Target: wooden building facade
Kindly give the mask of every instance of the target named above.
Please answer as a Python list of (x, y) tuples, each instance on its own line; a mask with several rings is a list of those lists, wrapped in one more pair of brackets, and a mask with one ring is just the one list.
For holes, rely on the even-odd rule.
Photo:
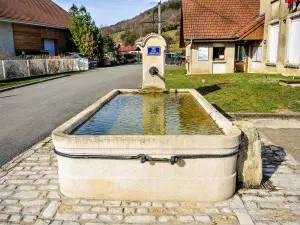
[(32, 53), (39, 52), (47, 52), (47, 46), (45, 46), (45, 42), (52, 43), (54, 48), (54, 55), (62, 54), (63, 53), (69, 51), (71, 43), (70, 42), (71, 36), (69, 30), (65, 29), (58, 29), (46, 27), (37, 26), (22, 24), (13, 23), (12, 26), (14, 40), (15, 50), (16, 54), (22, 54), (22, 52)]
[(72, 44), (70, 32), (68, 28), (70, 20), (70, 15), (63, 9), (50, 0), (29, 0), (25, 1), (13, 0), (0, 0), (0, 56), (7, 58), (16, 55), (24, 54), (29, 55), (43, 54), (56, 55), (62, 54), (68, 51), (71, 51), (73, 46)]

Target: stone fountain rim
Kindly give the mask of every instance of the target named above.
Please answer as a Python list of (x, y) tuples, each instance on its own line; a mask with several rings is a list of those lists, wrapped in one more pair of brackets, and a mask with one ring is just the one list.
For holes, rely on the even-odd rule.
[[(84, 146), (85, 147), (89, 146), (93, 153), (93, 149), (98, 149), (105, 145), (105, 149), (110, 148), (118, 148), (127, 149), (133, 146), (137, 149), (142, 149), (146, 151), (153, 152), (155, 148), (158, 149), (166, 149), (165, 154), (175, 154), (169, 148), (179, 147), (173, 143), (175, 143), (183, 145), (191, 151), (212, 151), (212, 149), (218, 152), (223, 151), (230, 152), (234, 149), (237, 149), (240, 143), (241, 130), (235, 126), (207, 101), (203, 96), (193, 89), (169, 89), (168, 93), (188, 93), (192, 94), (203, 108), (223, 131), (224, 135), (152, 135), (148, 136), (144, 135), (84, 135), (70, 135), (71, 132), (93, 115), (108, 102), (118, 95), (124, 93), (139, 93), (140, 89), (115, 89), (110, 92), (92, 105), (53, 131), (52, 136), (54, 144), (67, 153)], [(200, 142), (202, 146), (198, 146)]]

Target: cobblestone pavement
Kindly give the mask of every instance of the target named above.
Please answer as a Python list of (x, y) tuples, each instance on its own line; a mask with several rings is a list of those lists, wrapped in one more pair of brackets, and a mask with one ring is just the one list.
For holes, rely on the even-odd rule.
[(50, 137), (49, 137), (4, 166), (0, 170), (0, 224), (35, 224), (39, 225), (50, 224), (56, 225), (63, 224), (69, 225), (84, 224), (92, 225), (101, 224), (226, 224), (259, 225), (270, 224), (274, 225), (281, 224), (300, 224), (300, 166), (291, 156), (286, 154), (284, 150), (272, 145), (268, 140), (264, 139), (264, 145), (263, 158), (265, 182), (263, 189), (241, 189), (232, 199), (222, 202), (214, 203), (162, 202), (109, 201), (78, 199), (72, 199), (65, 197), (59, 192), (57, 170), (57, 163)]

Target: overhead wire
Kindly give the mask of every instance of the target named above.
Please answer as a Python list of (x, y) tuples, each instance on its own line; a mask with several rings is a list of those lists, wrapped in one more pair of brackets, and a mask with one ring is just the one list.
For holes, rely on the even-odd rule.
[(118, 2), (128, 4), (140, 5), (140, 6), (149, 4), (150, 6), (151, 2), (147, 1), (138, 0), (140, 1), (133, 0), (111, 0), (108, 2)]

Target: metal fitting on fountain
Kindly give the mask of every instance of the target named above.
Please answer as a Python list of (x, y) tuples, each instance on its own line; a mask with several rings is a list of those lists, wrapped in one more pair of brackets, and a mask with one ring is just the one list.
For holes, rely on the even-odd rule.
[(141, 45), (142, 49), (143, 59), (143, 81), (142, 88), (145, 89), (153, 88), (160, 89), (166, 89), (165, 82), (165, 58), (166, 42), (164, 38), (160, 35), (152, 33), (144, 38)]
[(158, 68), (154, 67), (151, 67), (149, 70), (150, 75), (154, 76), (159, 74), (159, 72)]

